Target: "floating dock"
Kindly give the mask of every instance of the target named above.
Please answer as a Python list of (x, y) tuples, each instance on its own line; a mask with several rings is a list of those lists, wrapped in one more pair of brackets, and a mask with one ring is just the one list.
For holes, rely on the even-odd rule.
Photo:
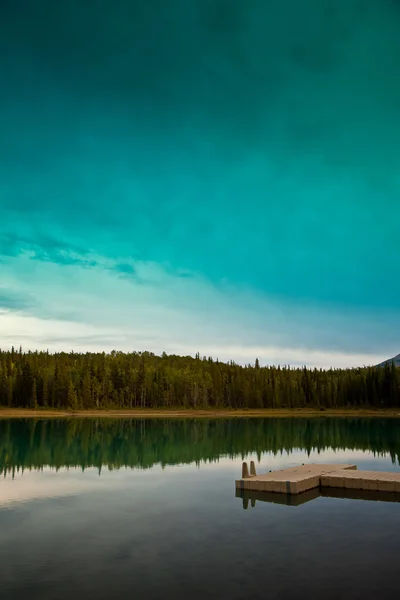
[(260, 475), (256, 474), (254, 462), (252, 460), (249, 473), (247, 462), (242, 464), (242, 478), (235, 482), (236, 490), (245, 491), (262, 492), (295, 495), (321, 488), (333, 488), (392, 493), (400, 493), (400, 473), (388, 472), (362, 471), (357, 469), (356, 465), (348, 464), (312, 464), (293, 467)]

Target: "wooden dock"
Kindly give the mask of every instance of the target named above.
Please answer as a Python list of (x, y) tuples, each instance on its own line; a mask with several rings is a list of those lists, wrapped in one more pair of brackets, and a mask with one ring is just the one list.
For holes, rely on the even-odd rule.
[(321, 487), (328, 488), (339, 488), (386, 492), (400, 493), (400, 473), (390, 472), (382, 472), (357, 470), (349, 473), (348, 471), (339, 470), (321, 475)]
[(236, 490), (296, 495), (318, 488), (333, 488), (394, 493), (400, 493), (400, 473), (386, 472), (364, 471), (357, 470), (356, 465), (348, 464), (315, 464), (303, 465), (260, 475), (256, 474), (254, 462), (252, 460), (249, 473), (247, 462), (242, 465), (242, 478), (235, 482)]

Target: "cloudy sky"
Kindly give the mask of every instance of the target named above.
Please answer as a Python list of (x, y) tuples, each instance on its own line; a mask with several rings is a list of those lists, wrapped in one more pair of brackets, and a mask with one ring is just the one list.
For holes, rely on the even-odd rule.
[(391, 0), (104, 0), (0, 0), (0, 346), (62, 350), (151, 350), (157, 353), (203, 354), (244, 362), (279, 363), (328, 367), (371, 364), (400, 352), (400, 264), (398, 255), (400, 222), (400, 78), (400, 2)]

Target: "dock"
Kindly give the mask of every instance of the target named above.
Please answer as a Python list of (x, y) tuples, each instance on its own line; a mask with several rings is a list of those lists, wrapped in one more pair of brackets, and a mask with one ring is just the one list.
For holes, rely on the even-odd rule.
[(246, 461), (242, 466), (242, 478), (235, 482), (236, 490), (251, 492), (272, 493), (287, 495), (296, 495), (322, 488), (327, 489), (335, 488), (373, 492), (400, 493), (400, 473), (368, 471), (358, 470), (356, 465), (350, 464), (311, 464), (292, 467), (283, 470), (273, 471), (265, 474), (257, 475), (253, 460), (250, 464), (250, 473)]

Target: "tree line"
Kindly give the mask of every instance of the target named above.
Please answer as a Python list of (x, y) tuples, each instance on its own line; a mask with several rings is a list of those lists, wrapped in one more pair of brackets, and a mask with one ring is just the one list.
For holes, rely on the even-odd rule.
[(394, 463), (400, 460), (400, 429), (395, 418), (320, 418), (216, 419), (89, 419), (14, 419), (0, 420), (0, 473), (4, 476), (30, 469), (39, 470), (48, 465), (56, 469), (66, 467), (119, 469), (124, 467), (146, 469), (160, 464), (163, 468), (169, 465), (215, 462), (223, 457), (244, 459), (250, 454), (255, 453), (260, 461), (263, 455), (266, 469), (268, 464), (268, 454), (289, 453), (299, 449), (308, 454), (328, 449), (370, 451), (379, 456), (389, 455)]
[(241, 366), (233, 362), (225, 363), (205, 357), (167, 355), (157, 356), (149, 352), (73, 353), (25, 352), (13, 349), (0, 352), (0, 406), (7, 407), (78, 409), (123, 408), (191, 408), (195, 409), (220, 408), (242, 409), (319, 407), (324, 408), (357, 407), (400, 407), (400, 369), (393, 364), (388, 364), (383, 367), (365, 367), (353, 369), (316, 369), (279, 367), (261, 367), (257, 359), (254, 365)]

